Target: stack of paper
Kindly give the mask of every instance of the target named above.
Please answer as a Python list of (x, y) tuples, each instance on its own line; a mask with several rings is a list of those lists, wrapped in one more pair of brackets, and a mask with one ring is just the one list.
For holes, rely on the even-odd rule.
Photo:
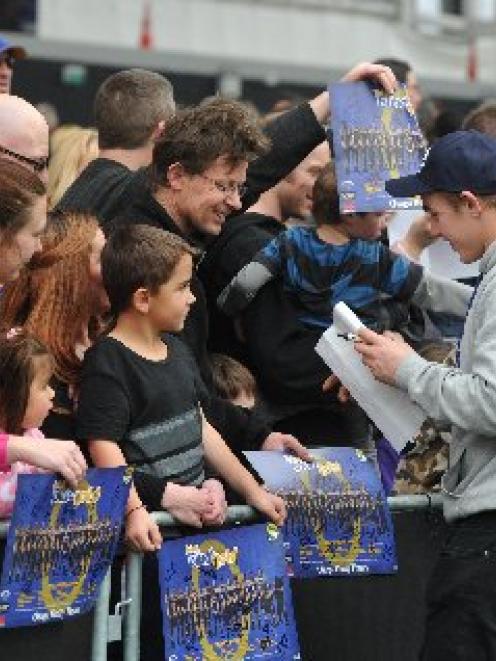
[(410, 400), (408, 394), (392, 386), (381, 383), (362, 362), (361, 356), (354, 350), (354, 342), (339, 335), (355, 334), (363, 324), (347, 305), (342, 302), (333, 307), (333, 324), (322, 336), (316, 346), (316, 351), (348, 390), (352, 396), (395, 448), (398, 452), (418, 433), (426, 415), (422, 409)]

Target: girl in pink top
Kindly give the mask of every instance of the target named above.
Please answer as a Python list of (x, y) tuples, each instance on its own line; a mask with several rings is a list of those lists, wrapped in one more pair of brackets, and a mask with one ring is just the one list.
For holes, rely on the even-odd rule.
[[(5, 334), (0, 335), (0, 433), (23, 435), (42, 440), (44, 435), (38, 429), (51, 409), (54, 392), (49, 384), (53, 371), (53, 360), (44, 345), (19, 329), (14, 329)], [(7, 469), (0, 472), (0, 518), (9, 517), (12, 513), (17, 483), (17, 476), (21, 473), (35, 473), (43, 471), (31, 465), (17, 461)]]

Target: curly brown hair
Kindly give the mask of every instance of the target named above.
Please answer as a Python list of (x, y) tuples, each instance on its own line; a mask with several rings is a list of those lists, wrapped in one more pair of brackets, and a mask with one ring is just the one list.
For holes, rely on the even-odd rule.
[(205, 100), (198, 106), (186, 108), (177, 112), (175, 116), (166, 124), (163, 137), (157, 141), (153, 152), (152, 179), (154, 187), (167, 185), (167, 171), (172, 164), (179, 163), (191, 174), (201, 174), (219, 157), (223, 156), (232, 167), (244, 161), (250, 162), (268, 151), (270, 142), (261, 129), (252, 109), (239, 102), (216, 97)]
[(36, 254), (17, 280), (6, 285), (0, 300), (0, 318), (4, 327), (20, 326), (43, 342), (55, 358), (55, 375), (64, 382), (73, 385), (78, 384), (81, 361), (76, 352), (76, 345), (81, 339), (82, 329), (90, 324), (92, 313), (91, 282), (89, 276), (89, 261), (92, 243), (98, 228), (97, 220), (89, 214), (67, 213), (51, 217), (44, 236), (42, 251)]

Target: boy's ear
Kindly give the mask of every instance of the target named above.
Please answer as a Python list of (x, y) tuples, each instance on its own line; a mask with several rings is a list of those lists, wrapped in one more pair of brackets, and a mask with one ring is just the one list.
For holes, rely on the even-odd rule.
[(139, 312), (143, 314), (147, 314), (149, 310), (150, 298), (150, 291), (146, 288), (140, 288), (133, 294), (132, 301), (133, 307)]
[(185, 183), (186, 179), (189, 175), (182, 164), (177, 162), (170, 165), (167, 171), (166, 176), (167, 183), (169, 187), (173, 190), (177, 191), (181, 191)]
[(165, 120), (162, 120), (158, 122), (151, 135), (151, 140), (155, 142), (156, 141), (161, 137), (163, 136), (165, 127)]
[(467, 208), (469, 212), (474, 215), (479, 216), (482, 212), (483, 208), (480, 200), (475, 194), (470, 191), (462, 191), (460, 194), (460, 198)]

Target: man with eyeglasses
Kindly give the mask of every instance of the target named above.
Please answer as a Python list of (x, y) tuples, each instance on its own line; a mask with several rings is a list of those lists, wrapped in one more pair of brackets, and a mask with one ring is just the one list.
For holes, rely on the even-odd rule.
[(0, 36), (0, 94), (10, 94), (12, 80), (13, 68), (16, 61), (17, 60), (26, 58), (26, 52), (24, 48), (10, 44), (6, 39)]
[(4, 94), (0, 96), (0, 158), (13, 160), (34, 171), (46, 185), (48, 181), (48, 159), (49, 145), (48, 138), (49, 130), (46, 121), (36, 108), (22, 98)]
[(314, 149), (283, 179), (275, 186), (261, 195), (254, 205), (245, 212), (234, 216), (223, 227), (219, 237), (209, 244), (207, 253), (201, 263), (199, 274), (203, 281), (208, 283), (209, 309), (211, 325), (211, 350), (229, 354), (245, 363), (250, 362), (246, 354), (245, 344), (239, 341), (235, 328), (237, 324), (223, 314), (217, 309), (216, 300), (217, 296), (239, 270), (249, 262), (257, 251), (285, 229), (286, 224), (290, 218), (300, 223), (308, 222), (312, 209), (312, 192), (313, 186), (322, 168), (328, 163), (330, 156), (328, 142), (324, 141)]
[[(217, 98), (207, 100), (195, 108), (182, 109), (166, 125), (164, 134), (155, 146), (151, 171), (151, 189), (140, 193), (122, 216), (114, 220), (114, 224), (150, 224), (180, 235), (193, 243), (205, 246), (211, 238), (217, 236), (226, 220), (235, 213), (254, 204), (261, 194), (283, 178), (318, 145), (326, 138), (321, 125), (327, 120), (329, 112), (329, 93), (324, 92), (313, 100), (291, 111), (272, 124), (269, 133), (273, 147), (261, 130), (252, 111), (240, 103)], [(205, 288), (194, 273), (191, 287), (196, 299), (187, 318), (182, 338), (191, 350), (206, 386), (207, 402), (201, 401), (207, 417), (234, 451), (250, 449), (287, 449), (307, 459), (308, 453), (291, 434), (272, 432), (266, 423), (255, 415), (213, 395), (213, 381), (208, 352), (208, 312)], [(354, 68), (348, 75), (349, 80), (371, 77), (390, 91), (394, 90), (395, 78), (387, 67), (363, 64)]]

